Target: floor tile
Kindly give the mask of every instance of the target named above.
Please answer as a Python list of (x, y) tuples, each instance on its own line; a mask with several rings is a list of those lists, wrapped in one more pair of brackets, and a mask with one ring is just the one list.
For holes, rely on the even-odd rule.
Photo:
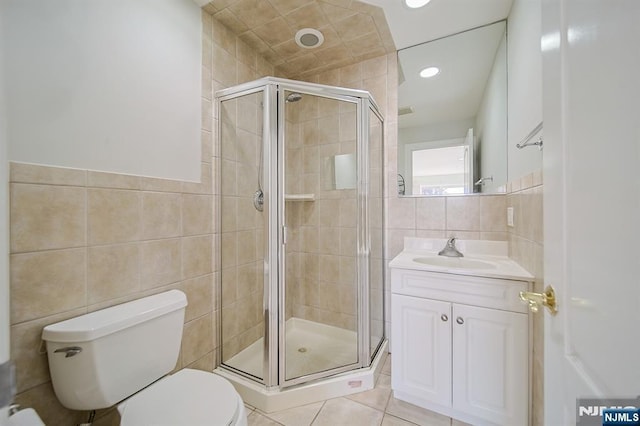
[(391, 394), (390, 381), (390, 376), (384, 375), (381, 374), (378, 379), (375, 388), (371, 390), (350, 395), (347, 398), (360, 403), (379, 410), (384, 411)]
[(452, 426), (471, 426), (473, 425), (454, 419), (452, 421)]
[(281, 426), (281, 424), (261, 414), (256, 411), (254, 411), (248, 415), (247, 419), (248, 423), (248, 426)]
[(328, 400), (323, 407), (313, 423), (314, 426), (336, 426), (340, 425), (359, 426), (376, 426), (381, 424), (384, 415), (382, 411), (379, 411), (345, 398), (335, 398), (337, 399)]
[(414, 426), (417, 424), (410, 422), (406, 421), (397, 417), (387, 414), (385, 414), (383, 420), (382, 425), (380, 426)]
[(387, 413), (400, 418), (417, 424), (421, 426), (451, 426), (451, 418), (447, 417), (397, 399), (392, 396), (390, 397), (386, 410)]
[(324, 401), (315, 403), (272, 413), (261, 413), (261, 414), (286, 426), (309, 426), (316, 417), (324, 404)]

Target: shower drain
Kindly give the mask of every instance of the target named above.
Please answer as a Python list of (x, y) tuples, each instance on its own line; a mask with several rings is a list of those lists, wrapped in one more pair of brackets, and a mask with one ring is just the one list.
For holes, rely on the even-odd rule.
[(298, 352), (303, 353), (307, 352), (307, 348), (304, 347), (300, 347), (298, 350)]

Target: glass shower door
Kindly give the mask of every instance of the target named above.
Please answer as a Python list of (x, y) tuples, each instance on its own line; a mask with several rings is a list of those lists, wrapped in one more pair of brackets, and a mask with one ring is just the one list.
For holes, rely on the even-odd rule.
[(281, 90), (280, 105), (284, 113), (280, 115), (280, 146), (282, 158), (281, 188), (284, 192), (282, 223), (285, 227), (283, 250), (285, 257), (285, 272), (281, 282), (281, 305), (280, 360), (280, 384), (286, 386), (351, 368), (359, 361), (358, 330), (358, 292), (356, 272), (357, 257), (358, 223), (356, 166), (357, 128), (357, 99), (345, 96), (333, 98), (297, 92), (293, 90)]
[(255, 380), (263, 381), (265, 376), (264, 370), (264, 311), (263, 307), (265, 268), (263, 243), (264, 239), (267, 213), (254, 203), (257, 194), (264, 189), (262, 165), (263, 150), (264, 90), (255, 91), (221, 100), (219, 115), (220, 122), (219, 145), (219, 205), (217, 209), (221, 259), (218, 267), (221, 284), (221, 308), (220, 319), (221, 363)]

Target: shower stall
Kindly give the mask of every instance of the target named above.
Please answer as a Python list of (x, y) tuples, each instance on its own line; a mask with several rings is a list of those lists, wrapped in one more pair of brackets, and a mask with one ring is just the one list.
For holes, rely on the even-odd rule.
[(216, 372), (231, 380), (246, 402), (268, 412), (373, 387), (373, 372), (386, 353), (384, 318), (383, 118), (371, 95), (364, 91), (269, 77), (216, 92), (219, 162), (217, 169), (216, 212), (218, 252), (218, 334), (219, 348)]

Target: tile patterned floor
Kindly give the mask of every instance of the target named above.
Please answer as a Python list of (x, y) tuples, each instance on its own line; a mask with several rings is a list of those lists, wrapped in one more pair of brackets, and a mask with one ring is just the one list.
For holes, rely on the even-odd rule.
[(392, 396), (391, 385), (391, 358), (389, 355), (377, 381), (374, 389), (344, 397), (332, 399), (273, 413), (264, 413), (247, 405), (248, 422), (249, 426), (359, 426), (469, 426), (466, 424), (396, 399)]

